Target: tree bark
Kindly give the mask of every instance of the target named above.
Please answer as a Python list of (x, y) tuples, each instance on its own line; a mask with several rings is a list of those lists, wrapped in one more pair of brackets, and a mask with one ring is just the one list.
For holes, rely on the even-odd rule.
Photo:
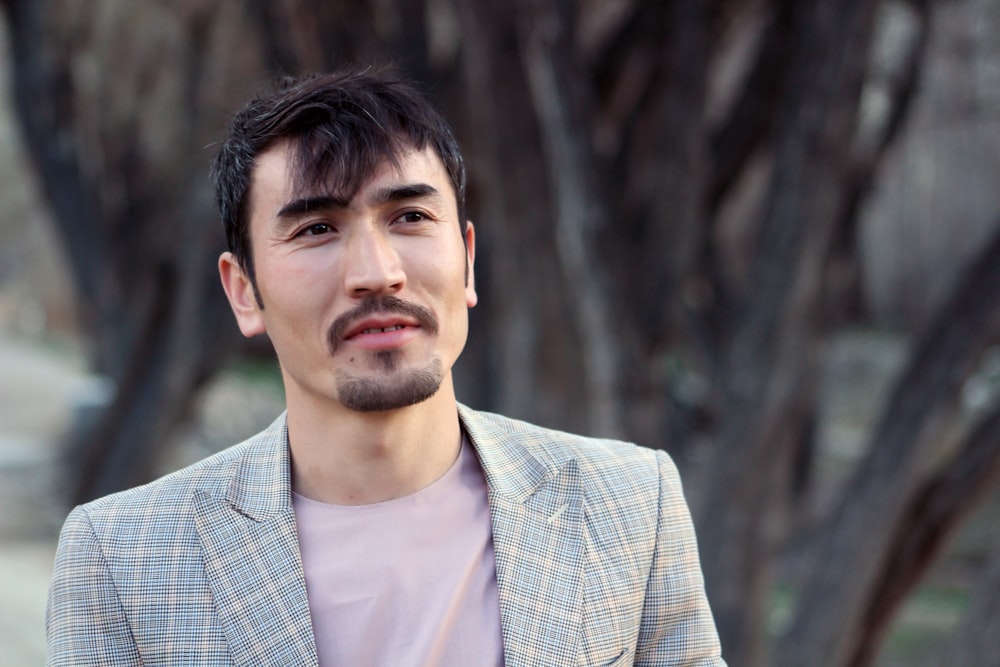
[(713, 211), (717, 210), (755, 152), (772, 138), (781, 103), (789, 94), (788, 87), (789, 68), (794, 61), (791, 51), (793, 47), (795, 4), (794, 0), (777, 0), (772, 3), (770, 23), (762, 39), (762, 43), (753, 66), (733, 107), (723, 123), (712, 132), (711, 145), (713, 162), (712, 181), (708, 188), (706, 205)]
[[(225, 361), (237, 337), (212, 268), (221, 247), (221, 233), (205, 234), (215, 225), (208, 193), (205, 121), (221, 119), (221, 112), (202, 105), (214, 100), (213, 68), (205, 65), (213, 40), (214, 10), (186, 12), (182, 2), (135, 15), (135, 6), (97, 3), (90, 12), (80, 12), (59, 3), (21, 2), (5, 2), (15, 56), (13, 77), (18, 114), (56, 223), (65, 239), (86, 333), (94, 345), (93, 370), (114, 384), (110, 403), (70, 435), (67, 458), (68, 502), (77, 503), (149, 480), (167, 440), (190, 410), (200, 385)], [(144, 21), (158, 21), (162, 32), (149, 42), (138, 38)], [(91, 77), (86, 64), (115, 72), (106, 78)], [(131, 30), (115, 31), (132, 20)]]
[(120, 320), (121, 316), (106, 297), (104, 269), (109, 251), (106, 246), (106, 236), (101, 233), (97, 205), (72, 151), (73, 139), (69, 122), (74, 116), (74, 105), (65, 72), (52, 71), (66, 56), (60, 52), (61, 45), (54, 43), (46, 53), (38, 45), (44, 43), (44, 4), (23, 0), (4, 0), (11, 50), (13, 98), (28, 156), (39, 176), (39, 182), (65, 246), (71, 276), (78, 298), (77, 313), (83, 330), (97, 345), (95, 352), (100, 367), (113, 365), (114, 350), (121, 340), (103, 340), (95, 333), (107, 322)]
[[(525, 418), (538, 418), (539, 389), (537, 384), (539, 322), (534, 313), (538, 307), (530, 280), (531, 264), (542, 262), (537, 245), (523, 242), (541, 217), (518, 205), (525, 199), (518, 191), (518, 185), (508, 175), (520, 169), (525, 155), (517, 149), (526, 141), (519, 127), (520, 117), (506, 109), (511, 92), (524, 84), (516, 46), (515, 28), (498, 3), (485, 2), (478, 5), (459, 3), (457, 10), (462, 35), (461, 78), (465, 93), (465, 127), (477, 129), (465, 133), (466, 160), (469, 170), (469, 205), (478, 211), (476, 232), (481, 252), (477, 261), (480, 286), (485, 290), (492, 284), (503, 285), (523, 298), (484, 300), (473, 313), (477, 326), (469, 345), (483, 344), (479, 358), (486, 357), (484, 366), (462, 383), (469, 391), (488, 385), (489, 395), (481, 397), (500, 411)], [(544, 208), (544, 199), (533, 196), (535, 209)], [(493, 380), (489, 383), (480, 381), (484, 374)]]
[[(864, 618), (858, 624), (859, 637), (847, 664), (853, 667), (865, 667), (875, 659), (879, 643), (897, 609), (930, 567), (961, 523), (995, 487), (1000, 475), (1000, 405), (979, 422), (945, 467), (921, 485), (908, 501), (891, 542), (875, 584), (869, 591)], [(989, 654), (983, 653), (978, 657), (983, 660), (993, 655), (996, 647), (995, 641)]]
[[(783, 101), (773, 171), (746, 285), (741, 290), (731, 330), (735, 332), (724, 358), (724, 420), (708, 484), (713, 492), (699, 520), (706, 582), (723, 642), (724, 655), (750, 666), (764, 661), (764, 614), (747, 614), (746, 608), (764, 610), (776, 537), (767, 510), (788, 485), (779, 478), (791, 441), (786, 428), (803, 420), (792, 411), (802, 408), (801, 397), (817, 376), (817, 352), (823, 266), (843, 192), (843, 170), (851, 140), (874, 14), (871, 3), (858, 1), (842, 3), (796, 2), (793, 57), (789, 91), (795, 92)], [(831, 664), (825, 658), (797, 664)]]
[(951, 667), (1000, 667), (1000, 652), (996, 651), (1000, 635), (1000, 595), (996, 595), (1000, 587), (1000, 530), (994, 525), (992, 541), (981, 576), (975, 581), (973, 592), (966, 611), (958, 624), (958, 629), (953, 640), (940, 657), (940, 664), (945, 664)]
[(876, 585), (878, 574), (894, 566), (887, 561), (892, 536), (902, 529), (905, 513), (924, 476), (928, 462), (948, 428), (955, 423), (960, 386), (969, 377), (989, 345), (1000, 337), (1000, 233), (958, 282), (950, 298), (917, 341), (877, 429), (872, 434), (869, 453), (843, 493), (841, 504), (821, 530), (810, 561), (812, 570), (802, 590), (794, 623), (779, 645), (778, 665), (844, 664), (858, 644), (869, 593)]
[(863, 206), (868, 200), (876, 183), (876, 174), (890, 148), (894, 145), (905, 127), (921, 84), (931, 30), (930, 0), (908, 0), (917, 24), (915, 36), (901, 59), (903, 63), (900, 74), (891, 81), (887, 91), (890, 105), (882, 125), (872, 136), (857, 142), (849, 173), (849, 187), (846, 202), (837, 224), (834, 243), (827, 271), (827, 309), (832, 325), (840, 325), (864, 319), (866, 308), (862, 292), (863, 281), (858, 250), (858, 236)]
[(523, 13), (519, 18), (522, 60), (539, 124), (555, 211), (555, 236), (560, 268), (569, 291), (576, 328), (581, 338), (583, 372), (587, 398), (586, 412), (590, 417), (590, 432), (607, 436), (623, 436), (622, 407), (618, 398), (620, 365), (617, 346), (611, 328), (611, 314), (607, 294), (607, 280), (594, 247), (596, 226), (606, 210), (593, 167), (595, 160), (586, 141), (588, 124), (587, 113), (594, 107), (582, 89), (583, 75), (573, 67), (572, 46), (569, 30), (575, 24), (565, 2), (550, 3), (527, 0), (518, 5)]

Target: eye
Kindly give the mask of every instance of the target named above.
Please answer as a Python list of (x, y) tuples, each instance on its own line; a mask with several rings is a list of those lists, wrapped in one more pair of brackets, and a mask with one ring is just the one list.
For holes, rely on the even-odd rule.
[(321, 222), (312, 224), (305, 227), (296, 234), (296, 236), (316, 236), (331, 233), (333, 230), (332, 226), (327, 223)]
[(429, 219), (429, 216), (420, 211), (408, 211), (396, 218), (396, 222), (409, 223), (415, 223), (424, 221)]

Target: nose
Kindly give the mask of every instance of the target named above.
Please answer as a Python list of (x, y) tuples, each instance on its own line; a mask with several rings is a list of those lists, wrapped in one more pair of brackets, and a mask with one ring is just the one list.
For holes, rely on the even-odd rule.
[(362, 297), (377, 294), (395, 293), (401, 290), (405, 283), (406, 277), (398, 254), (385, 234), (370, 228), (355, 230), (345, 248), (345, 289), (350, 297)]

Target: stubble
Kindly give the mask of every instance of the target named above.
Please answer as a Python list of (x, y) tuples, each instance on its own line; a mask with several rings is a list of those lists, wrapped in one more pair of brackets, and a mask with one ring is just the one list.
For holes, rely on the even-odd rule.
[[(442, 361), (435, 357), (423, 368), (404, 371), (399, 370), (398, 360), (401, 353), (394, 350), (383, 350), (372, 353), (371, 361), (376, 376), (354, 376), (345, 371), (338, 371), (336, 378), (337, 397), (340, 403), (349, 409), (361, 412), (374, 412), (394, 410), (419, 403), (432, 397), (439, 389), (444, 379), (444, 369)], [(328, 336), (330, 355), (334, 354), (343, 340), (343, 336), (357, 320), (376, 313), (397, 314), (413, 317), (428, 334), (433, 335), (438, 331), (438, 324), (432, 313), (427, 309), (391, 296), (378, 298), (374, 297), (366, 299), (353, 309), (339, 317), (331, 326)]]

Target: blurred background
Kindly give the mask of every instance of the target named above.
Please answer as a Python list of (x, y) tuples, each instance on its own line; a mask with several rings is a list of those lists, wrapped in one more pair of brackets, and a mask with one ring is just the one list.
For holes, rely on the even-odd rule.
[(58, 526), (72, 505), (152, 478), (251, 435), (281, 411), (282, 391), (267, 342), (241, 339), (217, 282), (214, 260), (224, 245), (206, 169), (232, 112), (278, 77), (354, 63), (391, 63), (420, 82), (456, 127), (470, 171), (470, 211), (478, 231), (477, 281), (481, 298), (455, 379), (463, 402), (560, 428), (628, 439), (670, 451), (681, 469), (698, 532), (707, 588), (731, 665), (999, 665), (1000, 630), (1000, 226), (1000, 4), (993, 0), (481, 0), (198, 1), (190, 0), (2, 0), (0, 115), (0, 502), (0, 665), (41, 664), (45, 597)]

